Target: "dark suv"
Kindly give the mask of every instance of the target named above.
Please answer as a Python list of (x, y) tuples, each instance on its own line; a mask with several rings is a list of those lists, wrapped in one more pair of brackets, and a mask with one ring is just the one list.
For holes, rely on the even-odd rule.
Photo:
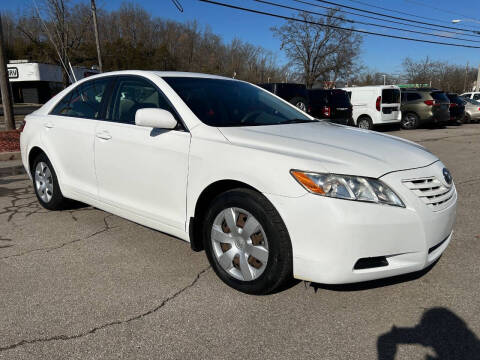
[(449, 106), (450, 114), (450, 122), (453, 123), (463, 123), (465, 118), (465, 104), (463, 99), (458, 96), (458, 94), (452, 93), (447, 93), (447, 97), (449, 98), (450, 102), (450, 108)]
[(413, 89), (402, 89), (401, 98), (402, 103), (401, 108), (402, 113), (401, 126), (405, 129), (414, 129), (423, 124), (430, 123), (444, 123), (450, 121), (450, 114), (449, 109), (450, 101), (444, 92), (436, 89), (426, 88), (415, 88)]
[(263, 83), (257, 85), (263, 88), (278, 96), (296, 106), (303, 111), (307, 111), (307, 91), (306, 86), (302, 84), (290, 83)]
[(339, 89), (311, 89), (313, 90), (308, 90), (307, 99), (308, 106), (307, 111), (310, 115), (320, 119), (327, 119), (333, 122), (345, 125), (352, 124), (352, 106), (348, 95), (346, 91)]

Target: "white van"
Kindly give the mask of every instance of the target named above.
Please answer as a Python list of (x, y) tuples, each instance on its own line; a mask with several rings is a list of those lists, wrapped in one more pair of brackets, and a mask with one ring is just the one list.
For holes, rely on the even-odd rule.
[(342, 89), (348, 92), (353, 108), (353, 120), (355, 125), (361, 128), (370, 129), (375, 125), (398, 123), (401, 121), (400, 98), (400, 87), (392, 85), (384, 85), (380, 86), (352, 87)]

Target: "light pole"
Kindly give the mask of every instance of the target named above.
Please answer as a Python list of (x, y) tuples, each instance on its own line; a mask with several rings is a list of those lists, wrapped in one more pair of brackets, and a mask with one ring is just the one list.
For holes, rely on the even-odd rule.
[[(475, 20), (471, 19), (454, 19), (450, 21), (454, 24), (457, 24), (463, 21), (473, 22), (476, 23), (480, 24), (480, 21)], [(474, 91), (480, 91), (480, 65), (479, 65), (477, 73), (477, 78), (476, 85)], [(480, 34), (480, 31), (476, 31), (472, 30), (474, 33), (479, 34)]]
[(383, 77), (383, 81), (384, 79), (383, 84), (384, 85), (386, 85), (386, 75), (382, 75)]

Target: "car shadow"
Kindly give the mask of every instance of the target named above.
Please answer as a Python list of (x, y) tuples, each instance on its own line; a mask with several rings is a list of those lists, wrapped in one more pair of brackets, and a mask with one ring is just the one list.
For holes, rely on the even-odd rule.
[(310, 283), (310, 285), (316, 293), (319, 289), (342, 292), (359, 291), (372, 289), (389, 286), (401, 283), (412, 281), (418, 279), (422, 277), (430, 271), (440, 259), (440, 257), (426, 268), (416, 272), (410, 273), (382, 279), (368, 281), (356, 283), (348, 284), (330, 284)]
[(448, 309), (443, 307), (437, 307), (426, 310), (423, 314), (420, 323), (413, 327), (395, 327), (394, 325), (390, 331), (380, 336), (377, 341), (378, 360), (394, 360), (399, 345), (404, 344), (416, 344), (433, 349), (436, 356), (427, 355), (426, 360), (449, 360), (460, 359), (465, 360), (480, 359), (480, 342), (476, 334), (471, 331), (464, 320)]

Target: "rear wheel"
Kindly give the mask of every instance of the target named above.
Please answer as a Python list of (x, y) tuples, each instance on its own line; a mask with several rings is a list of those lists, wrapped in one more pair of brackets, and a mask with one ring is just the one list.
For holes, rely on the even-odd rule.
[(463, 121), (463, 123), (470, 123), (472, 122), (471, 118), (469, 114), (465, 114)]
[(45, 154), (41, 153), (33, 161), (31, 170), (33, 181), (33, 186), (38, 200), (43, 207), (50, 210), (58, 210), (63, 208), (67, 200), (63, 196), (60, 189), (55, 171), (51, 163)]
[(217, 275), (228, 285), (240, 291), (251, 294), (267, 294), (273, 292), (292, 277), (292, 253), (290, 240), (285, 225), (273, 205), (261, 194), (252, 190), (239, 188), (228, 191), (218, 196), (213, 202), (206, 215), (203, 232), (204, 245), (209, 261)]
[(418, 128), (419, 124), (419, 118), (417, 114), (409, 112), (411, 113), (407, 113), (403, 116), (402, 117), (401, 122), (401, 126), (403, 129), (410, 130)]
[(290, 103), (294, 105), (301, 110), (305, 112), (307, 111), (306, 99), (302, 97), (294, 97), (294, 98), (290, 100)]
[(373, 128), (373, 123), (370, 117), (366, 116), (361, 116), (357, 121), (357, 126), (360, 128), (370, 130)]

